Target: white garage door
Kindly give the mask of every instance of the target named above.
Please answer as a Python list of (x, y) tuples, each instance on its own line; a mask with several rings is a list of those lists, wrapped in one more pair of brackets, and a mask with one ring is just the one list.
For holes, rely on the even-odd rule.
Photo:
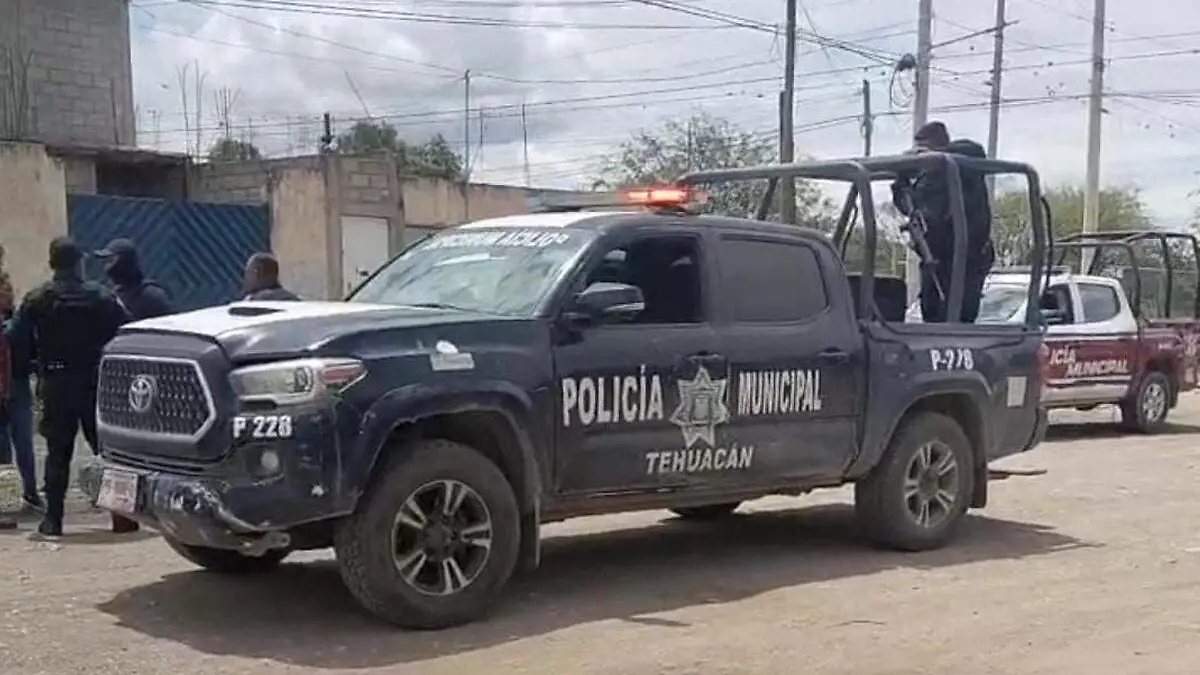
[(341, 220), (342, 238), (342, 247), (343, 293), (347, 294), (389, 259), (389, 231), (387, 219), (375, 217), (343, 216)]

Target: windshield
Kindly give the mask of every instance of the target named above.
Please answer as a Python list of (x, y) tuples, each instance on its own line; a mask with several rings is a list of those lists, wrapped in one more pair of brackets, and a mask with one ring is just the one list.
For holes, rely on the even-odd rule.
[(390, 263), (351, 295), (347, 300), (354, 302), (431, 307), (516, 316), (531, 316), (562, 275), (597, 233), (586, 230), (541, 227), (529, 228), (504, 227), (448, 230), (419, 242)]
[(1004, 323), (1023, 319), (1017, 314), (1024, 308), (1027, 297), (1027, 290), (1025, 286), (1006, 284), (990, 284), (985, 287), (980, 303), (977, 323)]

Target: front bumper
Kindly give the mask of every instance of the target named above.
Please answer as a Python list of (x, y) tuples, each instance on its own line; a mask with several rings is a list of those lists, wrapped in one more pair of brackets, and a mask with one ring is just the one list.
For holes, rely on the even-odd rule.
[(120, 511), (119, 515), (131, 518), (185, 544), (214, 548), (238, 550), (248, 554), (259, 554), (268, 549), (288, 547), (292, 542), (288, 530), (302, 524), (335, 517), (335, 510), (331, 494), (311, 489), (307, 494), (297, 495), (290, 480), (236, 484), (220, 478), (184, 476), (136, 469), (104, 459), (99, 459), (81, 468), (79, 485), (94, 504), (98, 498), (105, 470), (137, 476), (136, 507), (132, 512)]
[[(295, 416), (296, 435), (290, 439), (236, 444), (221, 463), (203, 468), (175, 466), (144, 456), (104, 448), (102, 456), (79, 471), (79, 486), (94, 503), (99, 500), (105, 472), (113, 471), (133, 479), (136, 499), (121, 500), (126, 507), (114, 513), (133, 519), (188, 545), (237, 550), (253, 554), (272, 548), (282, 548), (291, 545), (289, 531), (304, 524), (328, 520), (345, 514), (346, 506), (338, 501), (342, 490), (340, 447), (332, 413), (321, 412)], [(261, 459), (267, 453), (274, 455), (274, 470), (263, 471)]]

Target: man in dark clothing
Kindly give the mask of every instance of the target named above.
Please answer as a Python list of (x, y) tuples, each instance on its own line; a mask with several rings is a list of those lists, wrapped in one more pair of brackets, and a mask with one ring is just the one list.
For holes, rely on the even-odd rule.
[[(173, 313), (168, 295), (163, 287), (156, 282), (147, 278), (140, 266), (140, 257), (137, 247), (131, 240), (118, 238), (111, 241), (106, 248), (95, 252), (96, 256), (105, 262), (106, 275), (114, 283), (117, 297), (128, 313), (132, 322)], [(112, 514), (113, 532), (123, 533), (137, 531), (138, 522)]]
[(146, 278), (140, 266), (140, 258), (136, 245), (128, 239), (113, 239), (106, 248), (95, 252), (96, 256), (105, 261), (106, 273), (110, 280), (116, 285), (116, 294), (134, 321), (160, 316), (172, 313), (169, 298), (164, 288), (156, 282)]
[(244, 284), (245, 295), (243, 300), (254, 301), (296, 301), (301, 300), (298, 296), (283, 288), (279, 280), (279, 262), (271, 253), (254, 253), (249, 259), (245, 267)]
[[(945, 165), (939, 162), (911, 176), (900, 176), (892, 185), (893, 204), (906, 216), (913, 217), (916, 210), (924, 220), (927, 241), (935, 263), (931, 269), (923, 269), (920, 298), (924, 322), (944, 322), (950, 320), (972, 323), (977, 317), (984, 284), (995, 258), (991, 237), (991, 210), (986, 177), (982, 172), (960, 166), (960, 177), (967, 233), (966, 254), (961, 316), (947, 317), (947, 300), (950, 288), (955, 235), (950, 206), (950, 197)], [(928, 151), (951, 153), (969, 157), (985, 158), (987, 153), (978, 143), (965, 139), (951, 141), (945, 125), (940, 122), (930, 122), (919, 129), (914, 137), (914, 152)]]
[(51, 242), (49, 252), (52, 280), (37, 287), (25, 296), (11, 331), (14, 342), (29, 346), (27, 353), (37, 355), (38, 378), (43, 408), (39, 431), (47, 441), (48, 451), (45, 469), (46, 514), (37, 531), (44, 536), (61, 536), (65, 494), (69, 485), (71, 463), (77, 432), (81, 430), (95, 453), (99, 452), (95, 413), (98, 369), (103, 347), (130, 317), (115, 295), (100, 285), (82, 279), (83, 252), (72, 239), (61, 237)]

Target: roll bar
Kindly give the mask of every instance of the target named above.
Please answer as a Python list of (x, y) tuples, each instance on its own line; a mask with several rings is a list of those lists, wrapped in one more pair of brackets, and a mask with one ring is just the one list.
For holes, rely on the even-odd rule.
[(1057, 254), (1058, 265), (1062, 264), (1068, 250), (1095, 249), (1088, 268), (1080, 271), (1091, 275), (1098, 274), (1100, 254), (1105, 247), (1121, 249), (1128, 254), (1134, 274), (1135, 297), (1130, 300), (1140, 315), (1142, 287), (1142, 268), (1133, 245), (1146, 241), (1158, 242), (1162, 255), (1166, 283), (1165, 318), (1171, 318), (1174, 272), (1170, 244), (1172, 240), (1180, 240), (1192, 251), (1197, 267), (1197, 277), (1194, 289), (1193, 317), (1200, 317), (1200, 240), (1192, 233), (1154, 230), (1114, 230), (1101, 232), (1071, 234), (1063, 237), (1052, 247)]
[(878, 319), (874, 301), (875, 260), (878, 246), (878, 232), (872, 188), (873, 181), (894, 181), (897, 177), (940, 166), (946, 171), (952, 223), (955, 237), (948, 302), (948, 316), (959, 316), (961, 312), (966, 260), (967, 230), (960, 173), (962, 167), (987, 175), (1019, 174), (1025, 176), (1028, 188), (1033, 240), (1031, 255), (1033, 266), (1026, 307), (1026, 325), (1041, 323), (1038, 303), (1049, 242), (1043, 206), (1040, 179), (1035, 169), (1025, 163), (972, 157), (940, 152), (923, 152), (914, 154), (854, 158), (690, 172), (680, 177), (676, 183), (684, 186), (758, 180), (768, 180), (766, 193), (755, 214), (756, 219), (766, 220), (779, 180), (807, 179), (845, 182), (850, 184), (833, 238), (843, 255), (852, 230), (855, 211), (862, 216), (865, 250), (860, 288), (860, 308), (872, 308)]

